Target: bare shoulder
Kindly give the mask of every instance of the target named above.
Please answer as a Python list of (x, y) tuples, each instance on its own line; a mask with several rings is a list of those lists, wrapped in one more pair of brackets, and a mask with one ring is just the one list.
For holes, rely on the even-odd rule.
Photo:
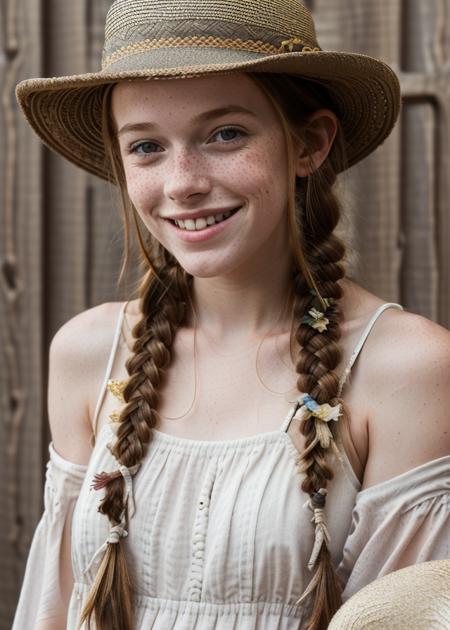
[[(387, 309), (380, 319), (371, 337), (378, 337), (376, 345), (382, 357), (387, 350), (392, 356), (397, 355), (399, 361), (415, 352), (421, 352), (427, 348), (433, 352), (439, 352), (439, 347), (445, 353), (450, 342), (450, 332), (438, 324), (420, 315), (396, 309)], [(385, 346), (380, 342), (381, 338), (386, 340)]]
[(62, 325), (53, 338), (51, 344), (51, 350), (69, 350), (76, 353), (86, 354), (95, 355), (96, 351), (104, 349), (105, 344), (112, 340), (119, 313), (123, 305), (123, 302), (108, 302), (90, 308), (76, 315)]
[(48, 408), (50, 425), (54, 447), (61, 456), (73, 462), (83, 464), (87, 463), (91, 455), (92, 419), (93, 409), (105, 372), (113, 340), (116, 325), (122, 303), (111, 302), (102, 304), (89, 309), (73, 317), (60, 328), (53, 338), (50, 347), (48, 399)]
[(369, 337), (364, 372), (364, 380), (368, 409), (369, 453), (364, 475), (364, 487), (368, 487), (435, 459), (450, 454), (450, 423), (448, 417), (450, 398), (450, 334), (446, 329), (419, 315), (391, 309), (383, 314)]

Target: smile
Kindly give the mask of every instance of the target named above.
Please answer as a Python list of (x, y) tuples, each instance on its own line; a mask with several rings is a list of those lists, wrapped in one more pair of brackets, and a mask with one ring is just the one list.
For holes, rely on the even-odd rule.
[(175, 220), (172, 221), (177, 227), (183, 230), (194, 231), (200, 231), (205, 229), (216, 224), (220, 223), (224, 221), (237, 212), (240, 208), (235, 209), (224, 213), (219, 213), (215, 215), (212, 215), (195, 219)]

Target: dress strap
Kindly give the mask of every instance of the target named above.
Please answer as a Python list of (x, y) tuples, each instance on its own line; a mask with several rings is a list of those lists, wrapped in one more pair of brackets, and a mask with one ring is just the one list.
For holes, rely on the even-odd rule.
[(280, 431), (285, 432), (287, 432), (289, 428), (291, 422), (299, 405), (297, 404), (299, 403), (294, 403), (294, 404), (289, 410), (280, 428)]
[(338, 397), (340, 397), (347, 379), (356, 360), (374, 325), (380, 315), (389, 308), (395, 308), (403, 311), (403, 307), (399, 304), (395, 303), (384, 303), (374, 313), (362, 334), (354, 350), (348, 363), (341, 376), (339, 384)]
[[(403, 307), (399, 304), (395, 303), (384, 303), (374, 313), (367, 325), (360, 338), (340, 379), (338, 393), (338, 397), (340, 397), (347, 378), (360, 352), (372, 329), (379, 316), (388, 308), (395, 308), (403, 311)], [(282, 424), (280, 430), (286, 432), (288, 431), (290, 424), (297, 409), (298, 405), (294, 405), (289, 411)]]
[(97, 401), (92, 422), (94, 441), (97, 434), (97, 425), (99, 413), (105, 396), (107, 386), (111, 373), (120, 338), (124, 315), (128, 301), (123, 303), (122, 307), (120, 309), (109, 358), (104, 378)]

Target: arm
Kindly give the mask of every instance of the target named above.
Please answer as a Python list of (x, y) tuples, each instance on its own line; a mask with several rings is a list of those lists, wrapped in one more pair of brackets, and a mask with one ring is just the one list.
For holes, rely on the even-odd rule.
[(98, 332), (100, 316), (103, 325), (106, 304), (78, 315), (65, 324), (53, 338), (50, 349), (48, 400), (48, 407), (52, 441), (50, 448), (50, 460), (47, 466), (44, 513), (34, 535), (14, 624), (14, 630), (21, 630), (25, 627), (36, 630), (61, 630), (66, 627), (67, 611), (73, 587), (73, 579), (71, 557), (71, 526), (73, 510), (82, 485), (92, 450), (91, 441), (92, 432), (89, 412), (92, 395), (98, 393), (111, 339), (111, 329), (106, 321), (104, 337)]
[(419, 316), (406, 313), (390, 321), (389, 328), (382, 330), (376, 346), (372, 346), (372, 359), (367, 374), (367, 388), (369, 404), (368, 422), (369, 448), (363, 483), (364, 489), (403, 473), (427, 462), (450, 454), (450, 334), (443, 328)]
[(107, 360), (109, 337), (107, 343), (103, 343), (103, 339), (98, 333), (99, 320), (106, 304), (81, 313), (65, 324), (57, 333), (53, 339), (50, 348), (48, 403), (49, 420), (53, 444), (57, 452), (64, 458), (74, 463), (88, 464), (92, 450), (91, 442), (92, 432), (90, 413), (91, 409), (90, 401), (96, 396)]
[[(57, 453), (66, 460), (78, 464), (87, 465), (93, 448), (90, 443), (92, 432), (89, 415), (87, 382), (94, 376), (92, 358), (88, 345), (91, 310), (80, 314), (65, 324), (57, 333), (53, 339), (50, 348), (48, 399), (49, 420), (53, 445)], [(71, 505), (66, 517), (60, 551), (60, 573), (61, 601), (63, 613), (61, 621), (66, 625), (66, 615), (73, 586), (73, 579), (71, 559), (71, 524), (74, 505)]]
[(450, 554), (450, 453), (448, 412), (450, 372), (450, 336), (447, 331), (421, 317), (405, 314), (390, 323), (372, 343), (370, 350), (371, 362), (366, 362), (367, 398), (371, 407), (369, 417), (369, 453), (365, 470), (362, 491), (358, 494), (339, 572), (345, 585), (344, 600), (376, 578), (404, 567), (421, 562), (448, 558)]

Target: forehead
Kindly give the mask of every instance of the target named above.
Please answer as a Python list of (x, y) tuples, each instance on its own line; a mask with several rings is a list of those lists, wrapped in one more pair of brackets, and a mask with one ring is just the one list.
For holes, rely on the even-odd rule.
[(241, 106), (251, 110), (256, 114), (265, 115), (272, 113), (272, 107), (267, 97), (260, 87), (247, 74), (236, 74), (234, 75), (199, 77), (186, 79), (121, 82), (114, 87), (112, 97), (112, 108), (115, 119), (119, 122), (144, 115), (161, 116), (173, 115), (189, 117), (204, 111), (212, 110), (232, 104)]

